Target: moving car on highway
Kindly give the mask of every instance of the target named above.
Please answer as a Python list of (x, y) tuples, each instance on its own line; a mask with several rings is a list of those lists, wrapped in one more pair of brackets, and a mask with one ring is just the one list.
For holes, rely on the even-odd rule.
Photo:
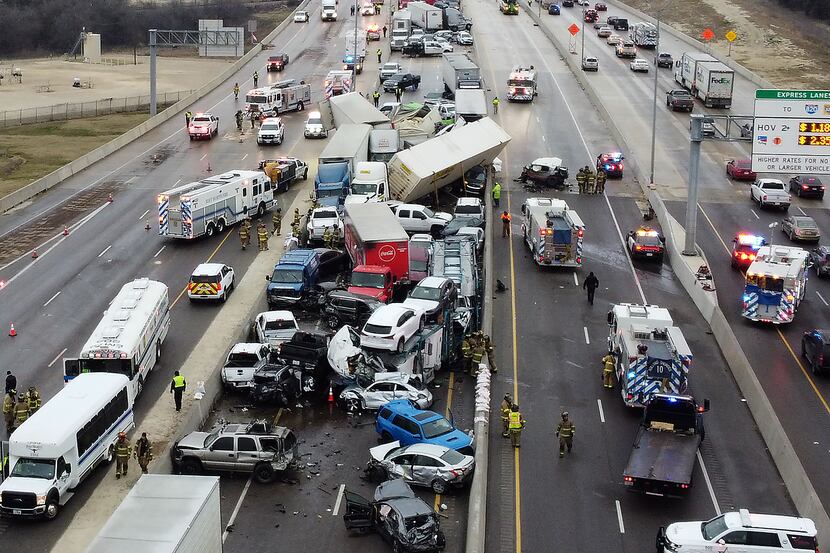
[(818, 246), (809, 251), (809, 262), (815, 271), (818, 278), (822, 278), (830, 274), (830, 246)]
[(813, 218), (808, 216), (796, 216), (790, 215), (782, 220), (780, 225), (782, 232), (788, 236), (792, 241), (813, 241), (818, 242), (820, 238), (820, 231), (818, 226)]
[(789, 188), (790, 192), (794, 192), (798, 197), (814, 197), (818, 199), (823, 199), (825, 190), (825, 186), (819, 177), (808, 175), (794, 175), (789, 181)]
[(614, 34), (610, 34), (606, 40), (607, 45), (617, 46), (617, 45), (621, 44), (622, 40), (623, 40), (621, 36)]
[(308, 22), (309, 20), (309, 15), (308, 11), (300, 10), (294, 13), (293, 20), (295, 22)]
[(561, 11), (560, 5), (553, 3), (549, 5), (548, 12), (551, 15), (560, 15)]
[(822, 329), (815, 329), (804, 332), (802, 337), (801, 346), (801, 353), (807, 362), (813, 374), (821, 374), (830, 368), (830, 330)]
[(625, 39), (622, 43), (617, 46), (615, 52), (617, 57), (624, 58), (636, 58), (637, 51), (634, 43)]
[(638, 72), (649, 72), (649, 62), (642, 58), (636, 58), (630, 62), (629, 66), (631, 71)]
[(596, 170), (602, 169), (606, 174), (608, 178), (622, 178), (624, 168), (623, 163), (624, 157), (620, 152), (600, 153), (597, 158)]
[(686, 89), (673, 89), (666, 92), (666, 106), (673, 111), (686, 111), (691, 113), (694, 108), (694, 98)]
[(226, 301), (228, 296), (234, 287), (235, 281), (235, 274), (233, 268), (227, 265), (220, 263), (204, 263), (197, 266), (192, 273), (187, 286), (187, 295), (191, 302), (201, 300), (218, 300), (222, 302)]
[(777, 179), (762, 178), (757, 180), (751, 185), (750, 192), (750, 196), (751, 200), (757, 202), (760, 208), (768, 206), (779, 207), (785, 211), (789, 209), (791, 201), (791, 196), (786, 192), (784, 183)]
[(612, 28), (606, 25), (602, 25), (597, 31), (597, 36), (602, 38), (606, 38), (611, 36), (612, 34)]
[(585, 56), (582, 61), (582, 69), (585, 71), (598, 71), (598, 58), (591, 56)]
[(760, 247), (767, 245), (766, 241), (763, 237), (746, 233), (740, 233), (733, 238), (731, 252), (731, 268), (744, 269), (748, 268), (755, 259), (758, 251)]
[(755, 181), (757, 177), (756, 173), (752, 171), (750, 159), (744, 158), (746, 159), (734, 159), (727, 162), (726, 171), (727, 176), (735, 180), (748, 180)]
[(675, 65), (671, 54), (666, 52), (662, 52), (657, 55), (657, 59), (656, 63), (658, 68), (662, 67), (665, 68), (671, 68)]

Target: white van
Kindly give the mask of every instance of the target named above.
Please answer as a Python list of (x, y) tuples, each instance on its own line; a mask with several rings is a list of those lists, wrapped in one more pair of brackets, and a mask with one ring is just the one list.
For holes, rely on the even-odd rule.
[(12, 434), (9, 441), (9, 476), (0, 485), (0, 512), (4, 515), (53, 519), (83, 479), (102, 461), (109, 463), (115, 458), (115, 445), (119, 433), (134, 429), (132, 387), (126, 375), (111, 373), (82, 373), (73, 379), (16, 430)]

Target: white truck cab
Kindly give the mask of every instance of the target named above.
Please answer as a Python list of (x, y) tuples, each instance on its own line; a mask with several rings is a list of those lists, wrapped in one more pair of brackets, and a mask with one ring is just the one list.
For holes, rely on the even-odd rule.
[(357, 164), (350, 186), (350, 191), (345, 200), (345, 204), (376, 202), (384, 202), (388, 193), (388, 176), (386, 164), (382, 162), (378, 162), (364, 161)]

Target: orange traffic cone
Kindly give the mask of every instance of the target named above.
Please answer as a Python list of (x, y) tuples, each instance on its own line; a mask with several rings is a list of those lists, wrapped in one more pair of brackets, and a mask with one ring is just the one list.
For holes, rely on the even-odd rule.
[(33, 259), (38, 257), (38, 254), (36, 250), (33, 250), (31, 256)]
[(330, 403), (334, 403), (333, 389), (330, 385), (328, 396), (328, 402)]
[(69, 235), (69, 231), (68, 227), (64, 226), (63, 233), (64, 236), (68, 236)]
[(17, 332), (16, 331), (13, 323), (10, 323), (10, 327), (9, 334), (10, 337), (14, 337), (17, 336)]

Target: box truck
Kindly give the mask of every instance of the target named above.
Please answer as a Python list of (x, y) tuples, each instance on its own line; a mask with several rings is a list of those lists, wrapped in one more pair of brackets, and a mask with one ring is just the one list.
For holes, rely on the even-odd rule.
[(457, 89), (478, 89), (482, 88), (482, 80), (479, 68), (466, 53), (444, 53), (442, 61), (442, 75), (445, 87), (447, 92), (454, 95)]
[(442, 10), (425, 2), (416, 1), (408, 4), (407, 9), (411, 15), (411, 24), (422, 29), (426, 32), (440, 30), (443, 28), (443, 17)]
[(700, 98), (706, 107), (730, 108), (731, 106), (734, 82), (734, 71), (723, 63), (719, 62), (698, 63), (695, 79), (697, 90), (697, 97)]

